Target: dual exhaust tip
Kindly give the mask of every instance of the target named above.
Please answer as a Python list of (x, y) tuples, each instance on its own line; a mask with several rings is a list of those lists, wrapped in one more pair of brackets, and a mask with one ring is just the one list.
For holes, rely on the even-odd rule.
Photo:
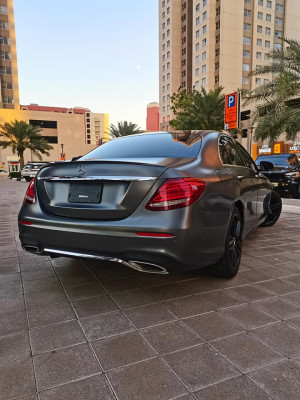
[(66, 251), (59, 250), (47, 248), (43, 249), (43, 250), (36, 246), (24, 245), (23, 249), (33, 254), (44, 255), (67, 257), (81, 258), (85, 258), (113, 262), (117, 262), (130, 268), (136, 270), (140, 272), (156, 274), (170, 274), (165, 267), (151, 263), (140, 261), (136, 261), (132, 260), (126, 261), (121, 259), (110, 257), (81, 253)]

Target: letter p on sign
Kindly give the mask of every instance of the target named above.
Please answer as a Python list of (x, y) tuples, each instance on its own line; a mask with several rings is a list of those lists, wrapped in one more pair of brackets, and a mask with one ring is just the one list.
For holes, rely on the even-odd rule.
[(228, 97), (228, 103), (227, 107), (230, 108), (235, 106), (235, 104), (236, 96), (234, 95), (232, 95)]

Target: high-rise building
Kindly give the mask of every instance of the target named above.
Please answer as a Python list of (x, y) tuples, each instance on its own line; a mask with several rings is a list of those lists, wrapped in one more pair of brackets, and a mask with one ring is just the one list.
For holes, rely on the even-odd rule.
[(1, 85), (0, 94), (0, 108), (19, 109), (19, 96), (18, 73), (17, 63), (16, 42), (14, 17), (13, 0), (0, 0), (0, 81)]
[(158, 131), (159, 129), (159, 104), (155, 102), (153, 102), (147, 105), (146, 131)]
[(263, 66), (269, 62), (269, 54), (272, 49), (280, 49), (282, 45), (282, 38), (286, 37), (300, 40), (300, 0), (159, 0), (159, 41), (160, 95), (159, 99), (160, 109), (160, 127), (166, 131), (169, 127), (169, 120), (173, 118), (171, 107), (171, 95), (181, 87), (199, 89), (203, 87), (207, 90), (223, 87), (225, 95), (241, 88), (250, 91), (271, 79), (273, 75), (265, 76), (249, 76), (249, 72)]

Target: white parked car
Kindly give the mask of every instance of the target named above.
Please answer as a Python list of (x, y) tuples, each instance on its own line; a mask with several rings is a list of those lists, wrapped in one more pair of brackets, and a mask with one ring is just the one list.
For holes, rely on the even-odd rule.
[(49, 163), (41, 162), (32, 162), (26, 164), (21, 171), (21, 178), (23, 178), (27, 181), (31, 181), (37, 174), (40, 169), (44, 166), (48, 164)]

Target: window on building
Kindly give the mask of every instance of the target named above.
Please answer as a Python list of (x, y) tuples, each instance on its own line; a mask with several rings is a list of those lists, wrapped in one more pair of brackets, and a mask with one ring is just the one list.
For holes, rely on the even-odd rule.
[(186, 31), (186, 26), (185, 24), (182, 28), (182, 33), (185, 33)]
[(250, 64), (244, 63), (243, 62), (242, 67), (243, 71), (250, 71)]
[(167, 58), (170, 58), (170, 51), (168, 51), (167, 54)]
[(207, 31), (207, 25), (204, 25), (202, 28), (202, 32), (204, 35)]
[(165, 1), (162, 1), (162, 8), (166, 7), (165, 6)]
[(203, 0), (203, 6), (204, 8), (207, 4), (207, 0)]
[(186, 19), (186, 14), (185, 14), (181, 17), (181, 21), (184, 22)]
[(195, 63), (198, 64), (199, 62), (199, 56), (196, 56), (195, 59)]
[(205, 47), (207, 43), (207, 41), (205, 37), (202, 41), (202, 47)]
[(182, 44), (185, 44), (186, 42), (186, 37), (185, 35), (182, 39)]
[(170, 40), (168, 40), (167, 43), (167, 47), (170, 47)]
[(165, 69), (165, 65), (162, 66), (162, 70), (164, 73)]
[(267, 7), (268, 8), (272, 8), (272, 1), (268, 0), (267, 1), (267, 5), (266, 3)]
[(165, 82), (165, 75), (162, 76), (162, 81)]
[(168, 7), (167, 10), (167, 14), (170, 14), (170, 7)]
[(282, 31), (275, 30), (275, 36), (278, 38), (282, 38)]
[(219, 48), (215, 50), (215, 56), (218, 57), (220, 52)]
[(246, 58), (250, 58), (250, 51), (248, 50), (243, 50), (243, 57)]
[(284, 9), (284, 6), (280, 4), (276, 4), (276, 10), (279, 12), (283, 13)]
[(0, 6), (0, 14), (7, 15), (8, 15), (8, 8), (5, 6)]
[(220, 15), (220, 8), (219, 6), (216, 10), (216, 16)]
[(265, 33), (266, 35), (270, 35), (271, 33), (271, 29), (268, 27), (265, 28)]
[(257, 39), (257, 46), (262, 46), (262, 39)]
[(165, 29), (165, 22), (163, 22), (162, 25), (162, 29)]
[(10, 43), (9, 39), (8, 37), (0, 36), (0, 44), (9, 45)]
[(215, 83), (219, 83), (219, 75), (216, 75), (215, 78)]
[(258, 85), (261, 85), (261, 78), (256, 78), (255, 82), (257, 86)]
[(243, 40), (243, 44), (248, 45), (250, 45), (250, 38), (249, 37), (245, 37), (244, 35)]
[(6, 52), (0, 51), (0, 59), (5, 60), (10, 60), (11, 58), (11, 54), (8, 52)]
[(258, 0), (258, 4), (259, 6), (263, 6), (263, 0)]
[(263, 20), (263, 13), (262, 12), (258, 12), (258, 18), (259, 20)]
[(266, 20), (267, 22), (271, 22), (271, 14), (266, 14)]
[(260, 25), (257, 26), (257, 31), (258, 33), (262, 33), (262, 26)]
[(8, 27), (8, 22), (4, 21), (0, 21), (0, 29), (8, 30), (9, 26)]
[(216, 24), (216, 30), (220, 29), (220, 21), (217, 21)]
[(195, 88), (198, 89), (199, 87), (199, 81), (196, 81), (195, 84)]
[(168, 62), (167, 65), (167, 69), (170, 69), (170, 62)]
[(216, 62), (215, 65), (215, 70), (218, 70), (219, 68), (219, 62)]
[(264, 56), (264, 60), (267, 60), (268, 61), (270, 57), (269, 54), (270, 53), (265, 53)]
[(275, 20), (275, 24), (281, 26), (283, 25), (283, 19), (278, 17), (276, 17)]
[(207, 12), (206, 10), (203, 14), (203, 20), (206, 20), (207, 18)]
[(195, 8), (196, 12), (199, 12), (200, 10), (200, 3), (198, 3)]
[(169, 38), (170, 34), (170, 29), (168, 29), (167, 31), (167, 35)]
[(195, 71), (195, 76), (199, 76), (199, 73), (200, 71), (198, 67)]
[(182, 50), (182, 56), (186, 54), (186, 48), (185, 48), (183, 49)]
[(251, 2), (251, 0), (244, 0), (244, 2), (250, 4)]
[(163, 54), (162, 59), (162, 61), (165, 61), (165, 54)]
[(200, 34), (200, 31), (198, 29), (196, 32), (196, 38), (199, 38)]
[(251, 31), (251, 24), (247, 23), (244, 23), (244, 30), (247, 31)]
[(162, 99), (163, 101), (164, 102), (165, 102), (165, 98), (166, 99), (164, 95)]
[(200, 19), (198, 16), (196, 19), (196, 25), (199, 25), (200, 23)]
[(257, 59), (261, 59), (262, 57), (262, 53), (260, 52), (256, 52), (256, 57)]
[(167, 80), (171, 79), (170, 78), (170, 73), (167, 73)]
[(249, 78), (244, 76), (242, 78), (242, 83), (245, 84), (249, 84)]
[(245, 9), (244, 10), (244, 16), (250, 18), (251, 18), (251, 10)]
[(162, 40), (165, 40), (165, 33), (163, 33), (162, 38)]
[(3, 75), (11, 75), (11, 67), (0, 66), (0, 74)]
[(197, 52), (200, 48), (200, 44), (198, 43), (200, 42), (196, 43), (195, 48)]
[(163, 44), (162, 47), (162, 51), (165, 51), (165, 44)]
[(206, 71), (206, 65), (205, 63), (202, 67), (202, 73), (205, 73)]
[(282, 46), (281, 44), (277, 43), (275, 43), (274, 46), (274, 50), (281, 50)]
[(170, 89), (170, 84), (167, 84), (167, 91), (171, 90)]
[(206, 86), (206, 82), (207, 82), (206, 78), (203, 78), (201, 82), (202, 86)]
[(216, 43), (219, 43), (220, 39), (220, 34), (216, 35)]
[(206, 58), (206, 51), (202, 53), (202, 60), (205, 60)]
[(50, 129), (57, 129), (57, 121), (53, 121), (37, 120), (29, 120), (29, 124), (35, 126), (39, 126), (43, 128)]
[(162, 17), (164, 20), (165, 16), (165, 11), (163, 11), (162, 13)]
[(167, 25), (170, 25), (170, 18), (168, 18), (167, 21)]
[(258, 72), (262, 69), (261, 65), (256, 65), (256, 72)]
[(165, 92), (165, 86), (162, 87), (162, 92)]
[(184, 77), (186, 76), (186, 71), (185, 70), (181, 72), (181, 76)]
[(265, 41), (265, 46), (266, 48), (270, 48), (270, 41), (265, 40), (267, 41)]

